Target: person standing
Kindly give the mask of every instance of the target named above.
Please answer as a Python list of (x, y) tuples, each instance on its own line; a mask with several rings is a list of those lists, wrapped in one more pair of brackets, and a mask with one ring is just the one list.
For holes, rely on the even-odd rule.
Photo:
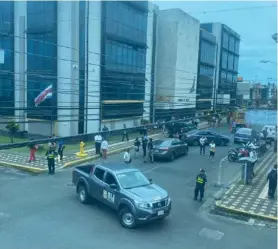
[(104, 139), (101, 144), (101, 148), (103, 157), (103, 159), (107, 159), (107, 153), (108, 149), (109, 145), (108, 147), (108, 141), (105, 139)]
[(130, 149), (128, 148), (124, 154), (123, 158), (125, 163), (128, 164), (130, 164), (132, 160), (131, 157), (130, 153)]
[(148, 158), (152, 164), (154, 161), (153, 146), (153, 142), (152, 138), (150, 138), (148, 144)]
[(140, 143), (139, 139), (137, 137), (134, 142), (134, 157), (137, 158), (138, 158), (137, 152), (138, 153), (139, 153), (139, 149), (141, 144)]
[(101, 146), (102, 140), (102, 136), (100, 134), (96, 134), (94, 138), (95, 142), (95, 151), (98, 156), (100, 153)]
[(200, 145), (200, 155), (204, 155), (203, 156), (205, 155), (205, 145), (207, 141), (207, 138), (204, 136), (202, 136), (199, 141)]
[(273, 168), (268, 174), (267, 178), (269, 182), (268, 194), (269, 198), (273, 199), (275, 195), (275, 193), (277, 186), (277, 164), (275, 164)]
[(214, 158), (216, 150), (216, 146), (214, 142), (215, 141), (211, 141), (210, 145), (209, 143), (210, 151), (209, 159), (213, 159), (211, 160), (214, 161)]
[(35, 143), (31, 142), (29, 145), (30, 153), (29, 159), (29, 163), (36, 160), (35, 155), (36, 152), (38, 147), (37, 146)]
[(103, 132), (103, 137), (107, 140), (109, 140), (109, 130), (107, 126), (105, 124), (102, 130)]
[(205, 185), (207, 181), (207, 178), (205, 174), (205, 170), (204, 169), (200, 169), (200, 173), (197, 175), (196, 180), (196, 184), (194, 194), (194, 200), (198, 200), (197, 199), (199, 195), (200, 192), (200, 202), (202, 202), (204, 195), (205, 189)]
[(63, 153), (65, 148), (64, 141), (62, 140), (60, 140), (58, 144), (58, 149), (59, 161), (63, 161)]
[(148, 141), (147, 136), (143, 136), (142, 139), (142, 147), (143, 153), (144, 161), (146, 161), (147, 147)]
[(122, 141), (123, 143), (126, 137), (127, 141), (129, 141), (129, 138), (128, 133), (126, 129), (126, 124), (124, 124), (124, 129), (122, 139)]
[(50, 147), (48, 151), (46, 153), (48, 164), (48, 174), (52, 175), (55, 174), (55, 156), (58, 154), (54, 151), (56, 150), (52, 147)]

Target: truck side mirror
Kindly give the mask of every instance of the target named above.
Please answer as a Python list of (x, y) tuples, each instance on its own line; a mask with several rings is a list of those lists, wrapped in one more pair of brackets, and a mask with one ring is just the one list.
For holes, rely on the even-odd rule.
[(113, 189), (117, 189), (118, 188), (117, 184), (113, 183), (111, 185), (110, 183), (110, 188)]

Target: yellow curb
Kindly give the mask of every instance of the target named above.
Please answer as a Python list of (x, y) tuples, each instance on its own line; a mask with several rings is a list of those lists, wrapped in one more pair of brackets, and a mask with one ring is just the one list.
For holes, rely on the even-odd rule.
[(245, 211), (238, 209), (222, 206), (220, 201), (216, 201), (215, 204), (217, 207), (223, 210), (239, 214), (243, 214), (246, 215), (253, 217), (260, 218), (273, 221), (278, 221), (278, 217), (258, 214), (249, 212), (247, 211)]
[[(86, 158), (80, 159), (65, 163), (61, 168), (62, 169), (70, 167), (80, 163), (84, 163), (89, 161), (92, 160), (99, 158), (101, 157), (98, 155), (93, 155), (95, 156), (91, 156)], [(123, 151), (129, 148), (130, 148), (134, 147), (131, 145), (120, 149), (113, 150), (110, 152), (108, 152), (108, 155), (112, 155)]]
[(25, 171), (38, 174), (43, 172), (47, 171), (47, 169), (35, 168), (37, 167), (26, 166), (14, 163), (2, 162), (0, 162), (0, 166), (1, 165), (5, 167), (11, 167), (19, 169), (23, 171)]

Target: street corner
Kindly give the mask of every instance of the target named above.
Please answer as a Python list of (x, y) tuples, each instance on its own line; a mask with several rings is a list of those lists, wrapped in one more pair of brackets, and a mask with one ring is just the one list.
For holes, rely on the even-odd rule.
[(13, 168), (30, 173), (34, 174), (38, 174), (46, 172), (48, 170), (45, 168), (34, 167), (30, 166), (24, 165), (8, 162), (0, 162), (0, 166), (6, 167)]

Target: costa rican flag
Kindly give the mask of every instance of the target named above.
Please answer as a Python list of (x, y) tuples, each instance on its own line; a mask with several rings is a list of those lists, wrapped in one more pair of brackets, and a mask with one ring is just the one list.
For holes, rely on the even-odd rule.
[(37, 106), (45, 100), (51, 98), (52, 96), (52, 85), (49, 86), (45, 89), (34, 99), (35, 105), (36, 106)]

